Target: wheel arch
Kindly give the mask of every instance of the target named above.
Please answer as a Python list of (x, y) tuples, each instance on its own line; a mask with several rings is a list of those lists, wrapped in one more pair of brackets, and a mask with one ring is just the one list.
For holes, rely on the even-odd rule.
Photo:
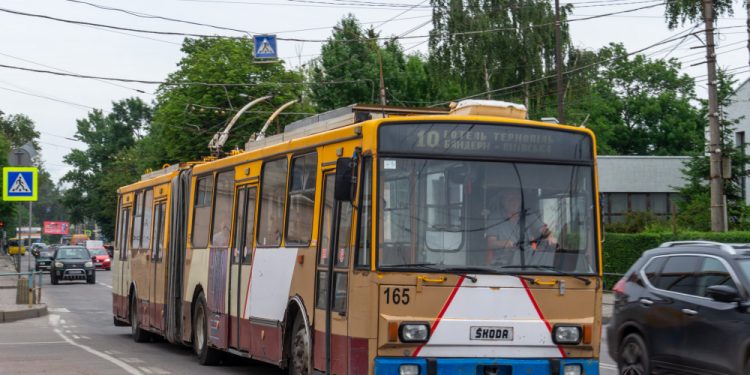
[[(617, 331), (616, 342), (618, 346), (617, 351), (614, 353), (619, 356), (619, 352), (621, 348), (621, 344), (625, 337), (633, 333), (638, 334), (643, 340), (647, 346), (646, 350), (649, 350), (649, 346), (651, 345), (650, 338), (644, 333), (646, 332), (638, 323), (631, 321), (622, 324)], [(620, 358), (612, 358), (617, 362)]]
[(312, 359), (313, 347), (312, 349), (313, 340), (310, 320), (307, 313), (306, 307), (303, 300), (299, 295), (294, 295), (288, 302), (284, 316), (284, 320), (282, 326), (283, 331), (282, 360), (282, 368), (288, 367), (289, 353), (291, 349), (292, 334), (293, 326), (295, 321), (298, 316), (302, 317), (305, 329), (310, 340), (311, 346), (308, 355), (309, 368), (312, 369)]

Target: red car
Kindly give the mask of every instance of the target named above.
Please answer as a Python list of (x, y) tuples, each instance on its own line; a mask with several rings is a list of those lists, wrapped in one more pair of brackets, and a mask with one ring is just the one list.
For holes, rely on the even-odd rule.
[(93, 261), (96, 268), (103, 268), (107, 270), (111, 270), (111, 259), (108, 253), (104, 247), (98, 248), (92, 248), (88, 249), (92, 257), (92, 261)]

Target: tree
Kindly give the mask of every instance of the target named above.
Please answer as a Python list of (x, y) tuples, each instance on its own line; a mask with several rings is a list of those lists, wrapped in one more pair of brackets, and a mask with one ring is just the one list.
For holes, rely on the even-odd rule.
[[(144, 150), (147, 154), (140, 157), (155, 169), (165, 163), (171, 163), (198, 160), (209, 153), (208, 144), (214, 134), (225, 126), (238, 109), (253, 99), (270, 94), (274, 95), (271, 104), (260, 104), (244, 114), (233, 128), (227, 146), (243, 148), (251, 134), (258, 131), (272, 111), (281, 104), (300, 97), (304, 87), (302, 75), (296, 72), (287, 71), (281, 63), (257, 64), (253, 62), (253, 43), (251, 39), (207, 38), (185, 39), (181, 48), (185, 55), (178, 64), (179, 69), (170, 74), (158, 91), (153, 120), (149, 133), (144, 140)], [(277, 131), (273, 127), (268, 134)], [(296, 108), (306, 109), (302, 104)]]
[(703, 143), (704, 120), (701, 111), (691, 104), (696, 100), (694, 79), (680, 73), (680, 63), (676, 60), (649, 59), (642, 55), (629, 57), (622, 44), (612, 44), (598, 52), (597, 59), (603, 61), (593, 75), (587, 78), (590, 82), (582, 81), (578, 100), (568, 102), (568, 110), (572, 121), (585, 124), (597, 133), (599, 154), (642, 155), (686, 155), (695, 150), (696, 146)]
[[(380, 45), (378, 41), (380, 35), (372, 29), (362, 29), (357, 19), (351, 14), (344, 17), (334, 28), (332, 35), (321, 48), (321, 56), (312, 65), (308, 72), (311, 100), (319, 112), (325, 111), (357, 103), (380, 103), (380, 67), (382, 62), (383, 79), (385, 84), (387, 103), (405, 106), (424, 105), (442, 99), (446, 90), (434, 90), (432, 76), (427, 62), (418, 54), (407, 55), (400, 44), (395, 38)], [(441, 87), (451, 87), (442, 82)]]
[(61, 181), (69, 183), (70, 187), (64, 193), (63, 203), (70, 211), (70, 220), (75, 223), (81, 223), (86, 218), (91, 218), (100, 225), (105, 236), (112, 239), (116, 209), (116, 191), (118, 187), (137, 181), (139, 174), (131, 168), (123, 168), (120, 162), (120, 157), (134, 148), (142, 133), (148, 130), (153, 110), (139, 98), (130, 98), (113, 103), (111, 112), (105, 115), (103, 111), (96, 109), (90, 112), (86, 118), (77, 120), (76, 138), (87, 145), (86, 150), (73, 149), (63, 160), (74, 168), (64, 175)]
[[(539, 80), (555, 71), (555, 12), (548, 1), (530, 0), (432, 0), (433, 12), (433, 30), (430, 37), (430, 63), (435, 76), (447, 81), (460, 82), (462, 96), (492, 91), (505, 87), (514, 88), (486, 94), (487, 98), (500, 97), (526, 104), (532, 114), (540, 113), (538, 109), (546, 106), (550, 80)], [(569, 50), (570, 38), (565, 21), (567, 12), (572, 8), (568, 7), (561, 8), (562, 33), (562, 51)]]
[[(728, 225), (730, 230), (750, 230), (750, 211), (745, 203), (743, 188), (743, 182), (750, 174), (745, 168), (750, 162), (744, 145), (735, 145), (733, 141), (735, 127), (741, 119), (728, 118), (723, 108), (729, 104), (736, 80), (721, 69), (718, 73), (718, 96), (721, 107), (721, 147), (723, 154), (731, 159), (731, 178), (723, 180), (727, 204)], [(705, 138), (695, 149), (689, 162), (687, 162), (683, 171), (687, 178), (687, 184), (678, 191), (682, 197), (678, 204), (679, 211), (678, 218), (680, 225), (689, 229), (706, 231), (710, 230), (710, 196), (708, 180), (710, 165), (709, 157), (705, 154)], [(708, 112), (707, 101), (702, 101), (701, 113), (704, 117)]]

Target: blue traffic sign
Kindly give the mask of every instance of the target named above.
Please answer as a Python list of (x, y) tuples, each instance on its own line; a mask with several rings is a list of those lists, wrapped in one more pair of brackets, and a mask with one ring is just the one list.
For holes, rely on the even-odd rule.
[(3, 200), (8, 201), (37, 201), (38, 188), (38, 170), (34, 167), (5, 167), (3, 170)]
[(254, 57), (258, 59), (277, 59), (278, 57), (277, 50), (276, 35), (254, 35)]

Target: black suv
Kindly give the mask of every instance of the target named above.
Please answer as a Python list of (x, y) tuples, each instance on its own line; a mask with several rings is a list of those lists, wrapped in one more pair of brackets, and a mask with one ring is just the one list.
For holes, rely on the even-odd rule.
[(51, 284), (57, 285), (60, 280), (85, 280), (90, 284), (95, 284), (95, 269), (90, 254), (86, 248), (81, 246), (58, 246), (55, 250), (50, 271)]
[(54, 248), (50, 247), (43, 247), (45, 248), (35, 249), (32, 253), (35, 257), (35, 270), (38, 271), (45, 270), (49, 270), (52, 266), (53, 259), (54, 255)]
[(607, 337), (610, 354), (617, 362), (620, 374), (646, 375), (651, 374), (750, 374), (750, 254), (750, 246), (726, 244), (703, 241), (664, 242), (659, 248), (646, 251), (614, 287), (615, 301), (612, 319), (607, 329)]

